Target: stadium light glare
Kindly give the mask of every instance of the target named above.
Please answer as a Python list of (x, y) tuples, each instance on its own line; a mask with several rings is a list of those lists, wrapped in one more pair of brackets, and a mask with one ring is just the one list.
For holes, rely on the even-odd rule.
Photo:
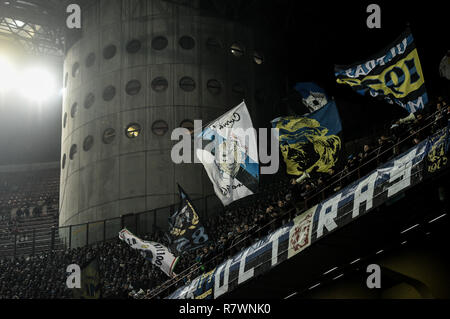
[(15, 20), (15, 22), (18, 28), (19, 27), (20, 28), (24, 26), (25, 24), (26, 23), (20, 20)]
[(37, 67), (33, 67), (23, 72), (19, 90), (21, 91), (22, 95), (31, 100), (36, 101), (42, 101), (49, 98), (53, 95), (57, 95), (58, 91), (56, 88), (55, 79), (48, 71), (43, 68)]
[(7, 58), (3, 56), (0, 56), (0, 92), (6, 92), (10, 90), (15, 87), (17, 79), (16, 78), (16, 71), (15, 71), (13, 66)]

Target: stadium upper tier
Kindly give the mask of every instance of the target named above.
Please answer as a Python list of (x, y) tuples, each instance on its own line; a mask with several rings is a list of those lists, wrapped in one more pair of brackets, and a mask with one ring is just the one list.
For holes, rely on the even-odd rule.
[[(435, 138), (444, 132), (448, 132), (448, 128), (441, 130), (447, 119), (438, 111), (425, 118), (412, 134), (397, 140), (387, 147), (381, 145), (376, 149), (368, 152), (376, 154), (367, 160), (354, 165), (349, 169), (350, 164), (341, 172), (335, 173), (334, 178), (321, 183), (316, 180), (306, 179), (299, 185), (288, 178), (268, 186), (259, 194), (228, 207), (214, 219), (207, 219), (203, 221), (206, 228), (210, 230), (211, 240), (209, 245), (190, 254), (182, 255), (176, 269), (178, 275), (176, 280), (171, 282), (161, 271), (117, 239), (110, 241), (99, 240), (94, 246), (88, 238), (84, 247), (76, 249), (58, 250), (54, 242), (47, 245), (48, 251), (34, 256), (20, 257), (15, 262), (3, 259), (0, 266), (3, 270), (14, 269), (19, 265), (27, 265), (21, 270), (3, 271), (2, 283), (3, 287), (2, 294), (11, 297), (17, 295), (21, 297), (38, 298), (44, 296), (39, 294), (29, 295), (19, 283), (14, 291), (8, 283), (11, 278), (9, 274), (20, 271), (18, 278), (26, 277), (26, 284), (43, 285), (41, 280), (46, 279), (45, 285), (51, 287), (50, 292), (45, 292), (45, 296), (59, 298), (70, 297), (70, 292), (65, 288), (65, 281), (59, 279), (60, 273), (68, 261), (82, 264), (94, 256), (99, 256), (100, 270), (104, 276), (105, 284), (103, 290), (103, 297), (125, 297), (140, 289), (147, 290), (146, 297), (163, 297), (195, 279), (197, 275), (207, 273), (217, 266), (223, 270), (225, 262), (237, 254), (241, 254), (252, 244), (258, 245), (260, 239), (284, 229), (284, 237), (279, 237), (280, 242), (286, 239), (286, 231), (299, 218), (317, 207), (317, 203), (326, 198), (334, 198), (339, 194), (348, 193), (348, 187), (354, 187), (356, 181), (364, 170), (364, 166), (376, 162), (377, 172), (382, 172), (398, 165), (384, 164), (387, 160), (402, 158), (407, 154), (424, 155), (418, 159), (414, 158), (415, 163), (429, 162), (425, 156), (433, 149), (427, 146), (443, 140)], [(126, 215), (116, 221), (118, 230), (124, 226), (132, 227), (138, 220), (137, 234), (143, 238), (167, 244), (163, 232), (156, 228), (151, 235), (139, 232), (140, 224), (146, 222), (152, 225), (153, 220), (137, 219), (133, 215), (128, 226)], [(53, 276), (40, 278), (35, 272), (34, 263), (44, 261), (51, 263), (50, 268), (60, 269)], [(383, 191), (385, 195), (398, 181), (390, 182), (385, 180), (375, 188), (375, 194), (379, 192), (378, 188), (388, 185)], [(417, 176), (423, 176), (421, 169), (412, 169), (411, 174), (412, 185), (420, 181)], [(333, 229), (331, 220), (322, 223), (322, 235)], [(407, 152), (399, 155), (400, 145), (406, 145)], [(79, 226), (87, 228), (87, 235), (93, 225), (86, 224)], [(231, 273), (234, 277), (239, 273), (234, 268)], [(373, 208), (380, 204), (373, 199)], [(100, 226), (108, 221), (101, 221)], [(315, 239), (319, 237), (316, 230)], [(144, 294), (137, 294), (139, 298)], [(425, 137), (419, 140), (419, 136)], [(362, 208), (360, 214), (364, 213)]]

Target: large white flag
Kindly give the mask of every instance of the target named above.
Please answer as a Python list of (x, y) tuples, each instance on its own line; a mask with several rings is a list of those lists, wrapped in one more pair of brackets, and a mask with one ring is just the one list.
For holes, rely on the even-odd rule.
[(166, 247), (161, 244), (155, 242), (142, 240), (136, 236), (126, 229), (124, 229), (119, 232), (119, 238), (124, 241), (128, 244), (134, 249), (140, 250), (142, 255), (147, 259), (157, 266), (165, 273), (170, 277), (175, 277), (173, 270), (177, 262), (179, 257), (175, 257)]
[[(256, 131), (253, 127), (251, 119), (245, 103), (243, 102), (205, 127), (203, 131), (196, 136), (196, 155), (199, 161), (203, 164), (208, 175), (213, 184), (216, 194), (225, 206), (234, 201), (257, 192), (259, 180), (259, 167), (256, 135)], [(197, 147), (202, 145), (202, 141), (198, 140), (205, 140), (211, 142), (204, 147)]]

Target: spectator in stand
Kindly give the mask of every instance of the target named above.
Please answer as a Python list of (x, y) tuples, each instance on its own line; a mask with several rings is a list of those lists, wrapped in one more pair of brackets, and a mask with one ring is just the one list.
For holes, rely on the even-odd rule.
[(25, 218), (29, 218), (30, 214), (30, 210), (28, 209), (30, 209), (27, 205), (22, 208), (22, 209), (24, 212)]
[(379, 158), (378, 164), (386, 163), (393, 154), (393, 152), (391, 149), (394, 144), (391, 139), (387, 137), (383, 134), (378, 140), (379, 147), (378, 156), (378, 160)]
[[(394, 137), (380, 136), (378, 149), (372, 149), (369, 144), (364, 145), (358, 156), (349, 156), (344, 170), (337, 173), (333, 170), (323, 173), (313, 172), (289, 181), (290, 187), (278, 182), (277, 187), (266, 193), (262, 193), (259, 199), (253, 200), (250, 206), (229, 207), (214, 220), (204, 221), (204, 225), (215, 228), (207, 233), (211, 236), (211, 243), (199, 249), (194, 253), (186, 253), (180, 256), (177, 272), (178, 274), (194, 265), (200, 269), (191, 273), (186, 282), (181, 280), (167, 291), (172, 291), (204, 272), (208, 271), (251, 243), (287, 221), (286, 212), (293, 210), (293, 205), (300, 200), (309, 198), (320, 189), (331, 189), (336, 191), (354, 181), (357, 177), (357, 168), (373, 159), (376, 154), (380, 155), (379, 160), (380, 165), (388, 160), (392, 153), (390, 148), (400, 135), (412, 134), (409, 140), (410, 146), (419, 143), (424, 137), (420, 131), (425, 122), (420, 113), (415, 113), (414, 119), (397, 123), (398, 131)], [(168, 277), (126, 244), (117, 239), (111, 242), (103, 243), (95, 246), (85, 247), (29, 257), (19, 257), (15, 260), (7, 259), (0, 259), (0, 298), (70, 298), (71, 292), (65, 286), (65, 267), (70, 263), (84, 264), (90, 257), (99, 256), (99, 268), (103, 278), (102, 294), (106, 298), (149, 298), (152, 290), (166, 282)], [(439, 115), (444, 119), (441, 124), (448, 123), (448, 116), (450, 109), (443, 99), (441, 102)], [(159, 232), (144, 237), (168, 245), (163, 236)], [(18, 233), (17, 223), (12, 220), (7, 224), (11, 233)], [(43, 198), (51, 199), (51, 195), (43, 193), (35, 209), (44, 205)], [(356, 171), (348, 176), (344, 181), (340, 180), (335, 187), (333, 182), (352, 171)], [(14, 200), (19, 208), (17, 197), (8, 195), (11, 204)], [(315, 196), (316, 200), (322, 200), (322, 197)], [(315, 203), (308, 201), (308, 207)], [(27, 240), (25, 232), (22, 240)], [(234, 245), (233, 250), (226, 250)], [(215, 257), (214, 263), (209, 261)], [(361, 174), (366, 173), (362, 169)]]
[(16, 212), (17, 219), (19, 220), (23, 217), (24, 213), (21, 207), (19, 207)]
[(449, 49), (442, 59), (439, 66), (439, 72), (442, 79), (442, 92), (447, 95), (447, 98), (450, 98), (449, 93), (450, 95), (450, 51)]

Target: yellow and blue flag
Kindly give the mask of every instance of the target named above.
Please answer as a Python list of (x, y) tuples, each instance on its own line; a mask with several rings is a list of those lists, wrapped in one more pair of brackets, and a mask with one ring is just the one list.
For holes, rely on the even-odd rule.
[(98, 258), (93, 258), (87, 265), (81, 268), (81, 288), (73, 288), (73, 297), (76, 299), (97, 299), (101, 298), (101, 282), (100, 275), (99, 271)]
[(316, 111), (308, 114), (302, 117), (294, 116), (280, 117), (272, 121), (272, 127), (279, 129), (279, 143), (282, 154), (287, 167), (287, 173), (291, 175), (301, 175), (305, 172), (310, 172), (314, 171), (326, 173), (336, 165), (341, 147), (341, 139), (338, 135), (342, 131), (342, 127), (337, 107), (334, 101), (330, 101), (329, 103)]
[(395, 103), (405, 108), (408, 112), (413, 113), (424, 108), (427, 104), (428, 100), (423, 73), (414, 39), (408, 28), (396, 41), (383, 51), (362, 63), (358, 63), (348, 66), (335, 66), (335, 75), (337, 79), (337, 83), (349, 85), (358, 93), (362, 95), (369, 94), (374, 97), (382, 99), (391, 104)]

